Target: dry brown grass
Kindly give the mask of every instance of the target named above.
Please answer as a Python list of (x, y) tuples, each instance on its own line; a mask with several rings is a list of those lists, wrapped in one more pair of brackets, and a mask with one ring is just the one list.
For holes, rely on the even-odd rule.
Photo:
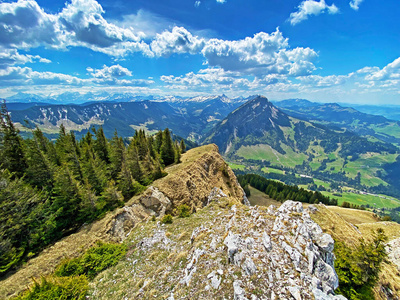
[(180, 164), (173, 165), (169, 167), (166, 168), (166, 172), (170, 175), (172, 175), (183, 169), (184, 169), (200, 158), (206, 153), (211, 153), (209, 152), (217, 151), (217, 147), (213, 144), (208, 144), (210, 145), (206, 145), (191, 149), (182, 155)]
[[(400, 236), (400, 224), (392, 222), (380, 222), (373, 213), (365, 211), (329, 206), (327, 207), (318, 205), (318, 212), (310, 216), (321, 226), (324, 231), (332, 235), (333, 238), (343, 242), (349, 246), (357, 244), (361, 237), (368, 240), (372, 238), (372, 231), (378, 228), (382, 228), (390, 240)], [(382, 292), (381, 286), (388, 287), (393, 291), (395, 295), (400, 295), (400, 272), (394, 264), (390, 263), (384, 263), (380, 275), (378, 283), (374, 289), (374, 295), (376, 300), (387, 300), (386, 296)]]
[(329, 210), (330, 210), (341, 215), (346, 221), (351, 223), (355, 225), (365, 223), (374, 223), (380, 220), (379, 219), (374, 213), (373, 213), (369, 211), (358, 210), (356, 209), (344, 208), (336, 206), (329, 206)]
[(223, 159), (218, 152), (218, 146), (211, 144), (195, 148), (190, 150), (182, 156), (181, 163), (167, 168), (168, 176), (152, 184), (165, 194), (172, 201), (172, 209), (184, 203), (195, 210), (201, 209), (207, 202), (207, 199), (212, 188), (220, 188), (228, 197), (229, 201), (235, 204), (240, 204), (243, 198), (244, 194), (243, 190), (238, 186), (236, 177), (233, 172)]
[(40, 278), (41, 275), (47, 275), (53, 272), (56, 266), (65, 258), (75, 257), (80, 255), (87, 249), (93, 246), (97, 240), (106, 241), (107, 239), (103, 229), (109, 218), (104, 218), (104, 219), (84, 227), (78, 232), (62, 239), (62, 240), (47, 248), (38, 256), (29, 261), (17, 272), (0, 282), (0, 299), (4, 299), (12, 296), (26, 289), (31, 282), (31, 278)]
[(359, 224), (358, 227), (362, 234), (367, 236), (374, 230), (381, 228), (384, 230), (386, 235), (388, 236), (389, 240), (395, 239), (400, 237), (400, 224), (393, 222), (377, 222), (373, 223), (369, 223)]
[(399, 296), (400, 294), (400, 273), (396, 266), (392, 265), (394, 264), (390, 264), (384, 263), (382, 269), (379, 279), (379, 283), (374, 289), (375, 300), (386, 300), (388, 299), (386, 295), (382, 292), (381, 287), (381, 286), (388, 287), (391, 289), (394, 295)]
[(317, 205), (318, 210), (315, 214), (311, 214), (311, 218), (320, 225), (324, 232), (329, 233), (335, 240), (339, 240), (351, 245), (357, 242), (362, 235), (361, 234), (356, 227), (351, 225), (342, 215), (337, 212), (336, 207), (320, 205)]
[(261, 206), (267, 206), (274, 205), (278, 207), (282, 204), (280, 202), (270, 198), (264, 193), (250, 186), (249, 187), (251, 195), (248, 198), (248, 199), (252, 206), (256, 205)]

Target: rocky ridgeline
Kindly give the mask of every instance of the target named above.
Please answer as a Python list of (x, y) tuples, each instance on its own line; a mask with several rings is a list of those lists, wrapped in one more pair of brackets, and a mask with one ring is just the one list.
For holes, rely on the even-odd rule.
[[(148, 223), (135, 231), (144, 233), (141, 238), (132, 240), (132, 253), (120, 267), (100, 276), (93, 285), (91, 299), (104, 299), (121, 295), (121, 299), (146, 299), (150, 298), (161, 299), (252, 299), (346, 299), (333, 293), (338, 286), (338, 278), (333, 267), (334, 257), (333, 252), (334, 242), (330, 235), (323, 233), (320, 227), (309, 217), (316, 209), (313, 205), (305, 210), (300, 202), (287, 201), (278, 208), (271, 206), (267, 208), (228, 203), (226, 194), (218, 188), (213, 188), (209, 193), (208, 204), (204, 209), (187, 219), (176, 219), (175, 223), (185, 220), (185, 224), (166, 225), (158, 223), (153, 225)], [(111, 277), (114, 294), (109, 293)], [(191, 234), (184, 234), (190, 230)]]
[[(194, 212), (202, 208), (209, 203), (210, 198), (222, 196), (237, 204), (242, 204), (250, 205), (243, 190), (239, 184), (235, 175), (218, 152), (218, 147), (215, 145), (208, 145), (202, 147), (190, 150), (192, 153), (197, 151), (199, 154), (197, 158), (192, 161), (185, 162), (186, 156), (182, 158), (183, 162), (168, 169), (169, 175), (157, 181), (151, 186), (141, 195), (117, 212), (106, 226), (110, 239), (117, 241), (123, 241), (135, 225), (146, 219), (150, 216), (162, 217), (167, 213), (171, 213), (180, 205), (185, 204)], [(220, 190), (222, 194), (218, 194)]]

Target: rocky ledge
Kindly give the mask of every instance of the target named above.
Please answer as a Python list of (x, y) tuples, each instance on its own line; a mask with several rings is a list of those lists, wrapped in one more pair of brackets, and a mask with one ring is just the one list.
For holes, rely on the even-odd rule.
[[(313, 206), (304, 209), (301, 203), (288, 200), (279, 207), (250, 207), (240, 204), (229, 203), (225, 194), (216, 187), (209, 192), (208, 206), (186, 220), (184, 224), (167, 225), (148, 222), (139, 229), (142, 235), (136, 233), (136, 238), (131, 241), (132, 253), (120, 267), (100, 276), (93, 284), (91, 299), (105, 299), (111, 296), (108, 291), (110, 287), (108, 278), (113, 278), (113, 290), (126, 298), (145, 299), (151, 298), (160, 299), (252, 299), (346, 299), (342, 296), (335, 295), (334, 291), (338, 286), (338, 278), (333, 267), (334, 257), (333, 251), (334, 242), (331, 236), (322, 232), (321, 228), (309, 217), (317, 208)], [(128, 272), (130, 277), (128, 280), (122, 275)], [(175, 223), (185, 219), (176, 219)]]

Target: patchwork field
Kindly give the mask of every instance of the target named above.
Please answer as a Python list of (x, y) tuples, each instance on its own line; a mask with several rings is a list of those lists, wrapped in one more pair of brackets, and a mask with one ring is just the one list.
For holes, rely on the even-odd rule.
[(286, 145), (281, 145), (286, 154), (282, 154), (277, 151), (268, 145), (262, 144), (247, 146), (241, 146), (237, 152), (237, 155), (246, 159), (263, 160), (270, 161), (272, 165), (279, 165), (284, 167), (293, 168), (297, 165), (302, 165), (303, 161), (307, 159), (307, 155), (299, 152), (294, 152), (291, 148)]
[(228, 161), (228, 165), (229, 165), (231, 169), (238, 170), (243, 170), (247, 167), (244, 165), (233, 163), (229, 163)]

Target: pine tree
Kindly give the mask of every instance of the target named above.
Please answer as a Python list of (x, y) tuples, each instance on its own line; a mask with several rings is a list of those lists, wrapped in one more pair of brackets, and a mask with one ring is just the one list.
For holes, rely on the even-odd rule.
[(174, 146), (175, 150), (175, 158), (174, 162), (176, 163), (180, 163), (181, 161), (181, 152), (180, 147), (176, 142), (175, 148)]
[(154, 147), (154, 140), (152, 136), (148, 136), (147, 138), (147, 142), (150, 156), (154, 159), (157, 159), (157, 155), (155, 150)]
[(127, 151), (126, 160), (125, 164), (126, 163), (133, 178), (138, 181), (141, 182), (143, 178), (143, 174), (142, 169), (140, 164), (138, 150), (136, 146), (132, 144), (130, 144)]
[(125, 162), (123, 160), (122, 164), (121, 171), (118, 178), (118, 187), (121, 191), (125, 199), (129, 199), (130, 198), (135, 194), (134, 185), (134, 180), (132, 176), (131, 172)]
[(79, 154), (81, 152), (78, 149), (75, 138), (75, 136), (72, 131), (67, 135), (66, 130), (62, 123), (60, 126), (59, 136), (56, 142), (56, 147), (57, 155), (60, 160), (60, 164), (64, 163), (68, 165), (68, 167), (72, 172), (74, 176), (77, 180), (82, 180), (82, 173)]
[(105, 163), (94, 155), (90, 146), (84, 143), (83, 148), (84, 154), (82, 160), (82, 171), (84, 179), (84, 183), (86, 180), (90, 186), (94, 189), (97, 195), (100, 195), (104, 187), (107, 180), (106, 175), (106, 168)]
[(79, 220), (83, 223), (85, 223), (89, 221), (94, 219), (96, 215), (96, 211), (97, 207), (96, 206), (98, 201), (98, 197), (97, 197), (95, 192), (90, 184), (88, 180), (85, 180), (84, 184), (80, 186), (79, 187), (79, 193), (81, 200), (80, 206), (79, 209)]
[(57, 222), (57, 226), (61, 235), (63, 229), (71, 228), (76, 225), (77, 217), (79, 214), (79, 208), (81, 201), (79, 193), (79, 188), (78, 181), (76, 180), (66, 164), (62, 165), (56, 174), (53, 192), (53, 196), (52, 211), (56, 214)]

